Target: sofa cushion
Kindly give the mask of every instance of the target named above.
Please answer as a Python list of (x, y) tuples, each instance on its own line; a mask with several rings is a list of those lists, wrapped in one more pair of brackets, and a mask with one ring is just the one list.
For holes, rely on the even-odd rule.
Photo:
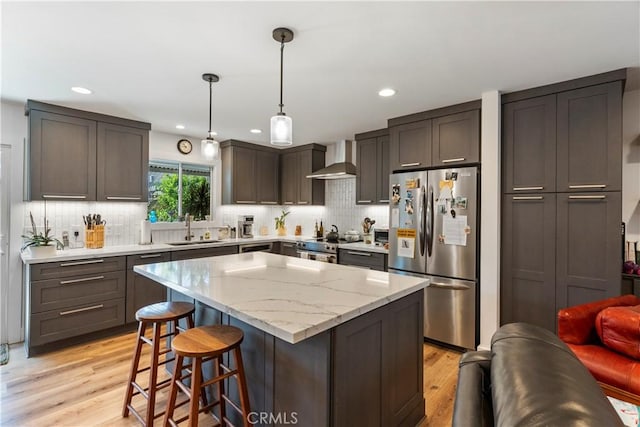
[(495, 426), (576, 426), (580, 425), (607, 426), (621, 425), (620, 420), (593, 377), (564, 343), (552, 333), (537, 326), (519, 323), (504, 325), (493, 335), (492, 342), (491, 384)]
[(640, 361), (640, 305), (634, 306), (626, 306), (610, 307), (603, 310), (597, 315), (595, 323), (597, 333), (603, 345), (618, 352)]
[(571, 344), (588, 344), (598, 342), (598, 337), (595, 328), (595, 318), (600, 311), (608, 307), (617, 306), (632, 306), (640, 304), (640, 298), (633, 295), (624, 295), (622, 296), (614, 297), (603, 300), (570, 307), (559, 310), (558, 317), (558, 335), (563, 342)]
[(569, 347), (597, 380), (629, 392), (640, 395), (640, 361), (636, 361), (627, 357), (610, 350), (600, 345), (576, 345), (568, 344)]

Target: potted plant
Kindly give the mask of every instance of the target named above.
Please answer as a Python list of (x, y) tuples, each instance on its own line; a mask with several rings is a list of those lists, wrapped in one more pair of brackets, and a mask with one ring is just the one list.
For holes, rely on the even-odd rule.
[(275, 217), (275, 227), (277, 231), (278, 236), (285, 236), (286, 234), (285, 221), (285, 217), (291, 212), (282, 210), (282, 214), (278, 217)]
[(31, 235), (22, 235), (24, 243), (20, 251), (23, 251), (28, 248), (33, 257), (44, 256), (50, 256), (55, 255), (56, 248), (63, 249), (62, 243), (54, 237), (50, 235), (51, 230), (48, 225), (48, 220), (44, 217), (44, 233), (38, 232), (35, 223), (32, 213), (30, 211), (30, 218), (32, 229), (29, 233)]

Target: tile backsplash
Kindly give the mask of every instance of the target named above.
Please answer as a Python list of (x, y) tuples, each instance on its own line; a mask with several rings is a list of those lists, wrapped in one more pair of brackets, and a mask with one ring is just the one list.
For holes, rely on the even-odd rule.
[(275, 217), (280, 215), (283, 209), (291, 212), (286, 218), (287, 229), (289, 234), (293, 234), (296, 225), (301, 225), (303, 235), (310, 236), (313, 232), (315, 221), (322, 221), (326, 232), (330, 231), (332, 223), (337, 226), (341, 234), (350, 229), (354, 229), (362, 233), (361, 222), (366, 216), (376, 221), (376, 226), (386, 228), (388, 224), (389, 209), (387, 205), (364, 206), (355, 204), (356, 197), (355, 184), (355, 179), (339, 179), (325, 181), (325, 206), (266, 206), (244, 205), (225, 205), (220, 207), (216, 215), (216, 219), (224, 224), (236, 224), (238, 215), (254, 215), (254, 234), (258, 234), (261, 226), (267, 226), (270, 234), (275, 234)]
[[(363, 206), (355, 205), (355, 179), (343, 179), (339, 180), (326, 180), (325, 185), (325, 206), (272, 206), (250, 205), (223, 205), (214, 210), (214, 224), (236, 226), (238, 215), (254, 215), (254, 234), (258, 235), (262, 226), (266, 226), (270, 236), (275, 234), (275, 217), (280, 215), (283, 209), (291, 212), (286, 218), (288, 234), (293, 234), (296, 225), (301, 225), (303, 236), (310, 236), (313, 232), (315, 221), (322, 221), (326, 232), (330, 231), (332, 223), (338, 227), (341, 234), (350, 229), (362, 232), (361, 223), (365, 216), (374, 219), (377, 227), (388, 227), (388, 209), (387, 205)], [(38, 229), (42, 230), (45, 213), (53, 234), (60, 239), (63, 231), (68, 231), (71, 247), (76, 241), (73, 231), (78, 231), (77, 242), (84, 242), (84, 226), (82, 216), (91, 213), (99, 213), (106, 222), (105, 233), (105, 245), (109, 246), (137, 244), (140, 238), (140, 223), (147, 215), (147, 203), (81, 202), (57, 201), (33, 201), (24, 203), (24, 233), (28, 232), (31, 228), (28, 212), (32, 212)], [(160, 224), (152, 230), (153, 241), (157, 243), (182, 240), (185, 234), (184, 225), (182, 223), (174, 225)], [(192, 227), (196, 240), (203, 232), (208, 224), (195, 222)]]
[(42, 230), (45, 213), (53, 234), (61, 240), (63, 231), (68, 231), (71, 247), (76, 242), (74, 231), (79, 231), (77, 241), (84, 242), (84, 230), (83, 215), (92, 214), (101, 214), (102, 219), (106, 221), (105, 232), (105, 245), (110, 246), (133, 244), (139, 243), (140, 231), (140, 221), (146, 217), (147, 203), (88, 202), (52, 201), (33, 201), (24, 203), (24, 232), (31, 230), (29, 212), (32, 213), (38, 230)]

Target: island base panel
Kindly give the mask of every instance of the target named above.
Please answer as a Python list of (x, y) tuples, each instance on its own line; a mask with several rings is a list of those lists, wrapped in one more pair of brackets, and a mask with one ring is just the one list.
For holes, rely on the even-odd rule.
[[(425, 416), (425, 403), (423, 389), (423, 292), (419, 291), (295, 344), (291, 344), (201, 303), (196, 304), (196, 325), (214, 324), (220, 322), (241, 328), (245, 335), (241, 346), (248, 385), (252, 416), (256, 426), (272, 426), (296, 423), (305, 426), (416, 426)], [(235, 401), (239, 401), (235, 382), (232, 378), (225, 383), (230, 396)], [(214, 374), (209, 366), (205, 371), (206, 378)], [(207, 393), (213, 398), (215, 394), (212, 387)], [(230, 363), (229, 356), (225, 355), (225, 363)]]

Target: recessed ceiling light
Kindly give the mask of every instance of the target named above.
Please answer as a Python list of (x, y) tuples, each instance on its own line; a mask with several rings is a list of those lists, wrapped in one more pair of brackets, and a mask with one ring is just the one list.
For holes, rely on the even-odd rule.
[(384, 88), (378, 92), (379, 96), (384, 97), (388, 97), (392, 96), (396, 94), (396, 92), (394, 89), (388, 88)]
[(262, 130), (260, 129), (251, 129), (250, 132), (254, 134), (258, 134), (262, 133)]
[(185, 129), (185, 126), (181, 124), (177, 124), (175, 127), (177, 128), (175, 129), (179, 129), (181, 130)]
[(71, 90), (77, 93), (86, 95), (91, 94), (92, 94), (92, 91), (86, 88), (82, 87), (72, 87)]

